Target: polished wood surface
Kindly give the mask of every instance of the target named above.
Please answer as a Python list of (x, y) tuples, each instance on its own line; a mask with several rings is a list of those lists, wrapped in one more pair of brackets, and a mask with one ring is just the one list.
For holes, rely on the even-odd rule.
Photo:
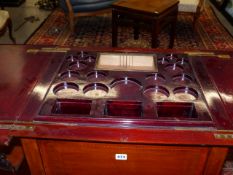
[(142, 1), (138, 0), (121, 0), (119, 1), (118, 1), (113, 4), (113, 8), (117, 6), (119, 8), (123, 8), (131, 10), (132, 9), (140, 11), (148, 12), (149, 13), (153, 13), (157, 14), (162, 13), (169, 8), (173, 6), (179, 2), (178, 0), (166, 0), (162, 1), (158, 0), (146, 0)]
[(24, 152), (26, 156), (27, 161), (30, 169), (31, 174), (34, 175), (45, 175), (45, 173), (44, 169), (40, 155), (39, 146), (38, 148), (37, 142), (36, 140), (28, 139), (24, 138), (26, 139), (21, 139), (22, 144)]
[[(57, 51), (58, 52), (51, 52), (40, 50), (35, 53), (26, 53), (26, 47), (18, 46), (11, 46), (10, 48), (14, 49), (14, 54), (7, 48), (10, 46), (1, 46), (3, 55), (9, 59), (1, 59), (2, 65), (7, 65), (1, 71), (1, 77), (3, 80), (1, 83), (2, 87), (10, 86), (2, 90), (1, 93), (2, 111), (1, 109), (2, 121), (4, 121), (4, 116), (8, 122), (10, 120), (14, 121), (17, 114), (21, 114), (18, 121), (28, 121), (28, 124), (34, 120), (39, 121), (38, 109), (40, 108), (42, 100), (46, 93), (46, 89), (50, 88), (50, 84), (58, 69), (66, 53)], [(217, 128), (222, 129), (225, 127), (227, 130), (231, 128), (231, 123), (232, 121), (225, 109), (232, 110), (231, 106), (232, 102), (229, 98), (222, 98), (224, 103), (217, 99), (217, 89), (215, 89), (214, 83), (217, 82), (218, 89), (223, 90), (220, 95), (227, 94), (230, 98), (231, 88), (226, 81), (223, 87), (221, 84), (222, 78), (220, 71), (218, 75), (211, 78), (211, 76), (217, 74), (218, 69), (214, 69), (220, 65), (220, 67), (224, 67), (224, 77), (230, 77), (232, 72), (230, 68), (232, 63), (232, 59), (224, 59), (218, 58), (218, 55), (225, 53), (224, 54), (232, 57), (232, 52), (218, 52), (214, 55), (208, 57), (198, 56), (191, 58), (193, 63), (194, 69), (197, 69), (196, 73), (199, 77), (200, 84), (206, 94), (204, 94), (207, 100), (209, 106), (209, 110), (216, 110), (213, 101), (215, 99), (216, 104), (220, 104), (223, 108), (221, 113), (217, 113), (212, 116)], [(55, 124), (61, 122), (66, 122), (71, 123), (76, 121), (85, 124), (85, 120), (70, 118), (52, 118), (48, 116), (43, 116), (43, 121), (47, 122), (51, 121)], [(19, 69), (15, 69), (16, 65), (20, 68), (18, 60), (23, 60), (25, 67), (25, 71), (16, 71)], [(103, 122), (99, 121), (98, 123), (111, 125), (111, 119), (109, 122), (105, 121)], [(210, 95), (209, 91), (216, 94), (215, 98), (210, 98)], [(16, 99), (21, 99), (21, 101), (27, 101), (27, 104), (21, 103)], [(20, 136), (21, 131), (10, 131), (13, 133), (18, 133)], [(34, 81), (28, 81), (28, 76), (30, 79), (30, 75)], [(90, 125), (95, 125), (95, 123), (90, 120)], [(152, 53), (156, 50), (149, 50), (148, 53)], [(11, 108), (9, 108), (14, 103), (19, 102)], [(191, 123), (187, 126), (196, 126)], [(15, 76), (17, 81), (11, 78)], [(158, 126), (162, 124), (155, 122)], [(40, 130), (38, 130), (37, 134), (40, 134)], [(8, 98), (8, 103), (6, 103), (7, 96)], [(40, 63), (42, 66), (36, 66)], [(9, 99), (13, 98), (11, 103)], [(7, 113), (11, 113), (11, 115), (6, 115)], [(228, 122), (224, 122), (224, 120), (228, 120)], [(184, 122), (182, 126), (186, 126)], [(11, 76), (10, 72), (14, 73)], [(18, 93), (22, 96), (17, 96)], [(168, 53), (172, 51), (165, 51)], [(72, 51), (77, 53), (78, 51)], [(121, 122), (118, 123), (120, 126)], [(41, 135), (43, 128), (42, 126)], [(25, 91), (22, 90), (23, 87)], [(49, 64), (46, 66), (43, 65)], [(25, 84), (21, 84), (25, 82)], [(37, 130), (36, 126), (35, 130)], [(77, 128), (73, 126), (72, 127)]]
[(1, 56), (0, 63), (1, 67), (0, 72), (0, 86), (1, 88), (0, 93), (1, 109), (0, 111), (1, 121), (15, 121), (20, 114), (27, 103), (29, 95), (38, 83), (41, 75), (48, 65), (51, 60), (51, 57), (56, 57), (56, 53), (45, 53), (47, 54), (41, 53), (36, 54), (34, 53), (27, 53), (27, 47), (13, 46), (9, 46), (3, 45), (5, 46), (0, 46), (0, 50)]
[(209, 175), (211, 175), (220, 174), (223, 166), (223, 164), (226, 158), (228, 152), (228, 148), (220, 147), (213, 147), (215, 148), (211, 148), (210, 153), (207, 164), (205, 170), (204, 174)]
[[(21, 140), (26, 158), (32, 174), (65, 174), (64, 170), (71, 174), (78, 171), (91, 174), (106, 169), (106, 174), (123, 173), (135, 174), (139, 172), (143, 174), (160, 174), (172, 172), (183, 174), (190, 172), (190, 174), (219, 174), (229, 148), (233, 145), (232, 95), (233, 91), (231, 77), (233, 73), (233, 51), (191, 51), (150, 49), (146, 50), (120, 49), (68, 48), (29, 46), (4, 46), (0, 47), (1, 54), (0, 85), (0, 100), (1, 106), (0, 110), (1, 122), (0, 127), (1, 141), (3, 142), (9, 138), (16, 137)], [(182, 54), (186, 53), (202, 91), (204, 100), (211, 115), (211, 121), (205, 121), (191, 122), (187, 120), (174, 121), (154, 120), (139, 120), (131, 118), (112, 118), (70, 117), (66, 115), (53, 116), (40, 113), (48, 92), (64, 61), (68, 55), (81, 53), (79, 51), (87, 51), (96, 53), (97, 51), (106, 52), (110, 51), (144, 53), (154, 53), (158, 55), (171, 53)], [(125, 153), (129, 155), (127, 163), (115, 160), (113, 155)]]
[(58, 60), (59, 56), (62, 57), (64, 53), (61, 54), (56, 52), (46, 52), (37, 53), (36, 51), (38, 47), (33, 47), (30, 53), (30, 47), (17, 45), (1, 45), (0, 48), (1, 57), (0, 62), (1, 67), (0, 72), (0, 100), (1, 104), (0, 113), (1, 119), (0, 123), (4, 123), (3, 124), (0, 131), (0, 144), (8, 145), (12, 137), (11, 131), (16, 127), (17, 128), (16, 124), (18, 121), (29, 100), (30, 95), (33, 90), (37, 85), (37, 91), (33, 95), (37, 98), (41, 99), (41, 93), (43, 93), (39, 87), (38, 81), (40, 80), (41, 76), (51, 63), (54, 59)]
[(232, 73), (232, 67), (233, 65), (232, 58), (230, 59), (226, 59), (211, 58), (203, 60), (205, 62), (206, 68), (210, 74), (212, 80), (216, 83), (219, 94), (221, 98), (224, 103), (224, 106), (228, 114), (232, 119), (233, 116), (233, 102), (232, 98), (233, 90), (231, 87), (233, 86), (233, 80), (231, 75)]
[[(204, 165), (207, 161), (209, 149), (208, 147), (197, 147), (194, 149), (191, 147), (167, 146), (157, 146), (130, 144), (99, 143), (77, 142), (49, 141), (39, 141), (41, 153), (45, 167), (45, 171), (47, 175), (60, 174), (65, 174), (69, 175), (77, 173), (77, 172), (82, 175), (89, 175), (100, 174), (104, 175), (111, 174), (113, 175), (118, 174), (125, 174), (130, 175), (143, 174), (148, 175), (152, 174), (163, 175), (170, 175), (171, 173), (175, 175), (186, 175), (188, 171), (190, 175), (202, 174)], [(127, 160), (116, 160), (116, 154), (122, 154), (127, 155)]]
[(14, 120), (20, 113), (28, 97), (28, 93), (33, 89), (37, 81), (36, 75), (40, 69), (37, 65), (37, 63), (30, 62), (29, 58), (24, 57), (25, 53), (25, 48), (21, 48), (17, 46), (11, 46), (10, 48), (6, 46), (1, 46), (0, 51), (2, 55), (0, 61), (1, 66), (0, 73), (0, 77), (1, 81), (0, 83), (1, 89), (0, 94), (1, 108), (0, 113), (1, 117), (1, 121), (6, 120)]

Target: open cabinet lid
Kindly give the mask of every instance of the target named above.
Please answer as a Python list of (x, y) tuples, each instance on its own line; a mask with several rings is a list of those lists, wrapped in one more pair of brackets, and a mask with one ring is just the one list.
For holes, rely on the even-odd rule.
[(6, 140), (10, 140), (12, 130), (21, 130), (24, 126), (16, 125), (20, 119), (21, 116), (27, 105), (27, 104), (31, 97), (31, 93), (38, 83), (42, 75), (47, 68), (53, 58), (63, 57), (64, 53), (60, 54), (56, 52), (41, 51), (41, 47), (37, 46), (8, 45), (1, 45), (0, 48), (0, 86), (0, 144), (8, 141)]

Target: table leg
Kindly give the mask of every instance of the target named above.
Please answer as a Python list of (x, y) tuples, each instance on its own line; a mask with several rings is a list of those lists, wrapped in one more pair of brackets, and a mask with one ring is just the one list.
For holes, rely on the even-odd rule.
[(158, 37), (159, 28), (158, 24), (158, 20), (153, 20), (152, 23), (152, 32), (151, 30), (152, 34), (152, 41), (151, 39), (152, 45), (151, 44), (152, 48), (156, 48), (158, 45), (157, 41)]
[(177, 17), (175, 17), (173, 21), (172, 19), (171, 25), (170, 38), (169, 48), (173, 48), (175, 38), (176, 34), (176, 27)]
[(134, 31), (134, 40), (135, 40), (139, 39), (139, 26), (138, 21), (135, 20), (134, 23), (134, 27), (133, 25)]
[(116, 11), (114, 10), (116, 9), (112, 9), (112, 47), (117, 47), (117, 42), (118, 28), (118, 15)]

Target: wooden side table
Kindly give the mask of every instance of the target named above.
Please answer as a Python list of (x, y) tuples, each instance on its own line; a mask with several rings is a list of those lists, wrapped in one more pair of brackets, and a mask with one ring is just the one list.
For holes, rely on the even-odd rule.
[[(135, 21), (142, 21), (150, 25), (151, 27), (151, 33), (152, 37), (151, 44), (152, 48), (154, 48), (158, 46), (157, 44), (157, 40), (159, 32), (167, 25), (171, 25), (170, 35), (170, 39), (169, 48), (172, 48), (174, 43), (175, 35), (176, 25), (178, 10), (178, 5), (179, 1), (177, 0), (142, 0), (144, 1), (138, 0), (123, 0), (117, 2), (112, 5), (112, 47), (117, 47), (117, 43), (118, 27), (120, 21), (120, 17), (123, 16), (127, 17)], [(139, 29), (138, 28), (138, 24), (134, 25), (134, 39), (138, 38)]]

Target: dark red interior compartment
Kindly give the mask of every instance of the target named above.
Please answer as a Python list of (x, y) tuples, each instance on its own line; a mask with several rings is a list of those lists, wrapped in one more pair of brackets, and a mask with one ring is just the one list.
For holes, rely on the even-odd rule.
[(66, 99), (57, 99), (52, 109), (52, 113), (55, 114), (75, 114), (90, 115), (92, 101), (90, 100), (84, 100)]
[(108, 101), (106, 102), (105, 115), (110, 116), (126, 117), (130, 117), (137, 118), (142, 116), (142, 102), (136, 101)]
[(198, 117), (194, 103), (169, 102), (157, 102), (156, 104), (158, 116), (160, 118), (166, 117), (171, 118), (196, 118)]

